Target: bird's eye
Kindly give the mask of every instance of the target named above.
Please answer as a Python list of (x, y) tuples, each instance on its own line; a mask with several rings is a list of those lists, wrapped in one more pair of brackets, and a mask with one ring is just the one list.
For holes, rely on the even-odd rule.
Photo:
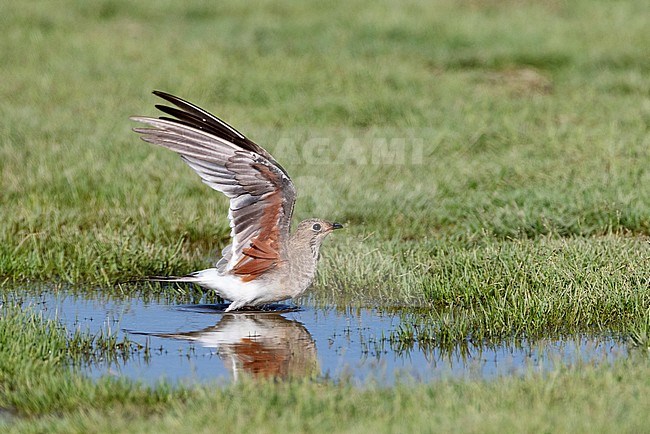
[(320, 231), (321, 229), (321, 225), (319, 223), (315, 223), (312, 227), (313, 230), (316, 231)]

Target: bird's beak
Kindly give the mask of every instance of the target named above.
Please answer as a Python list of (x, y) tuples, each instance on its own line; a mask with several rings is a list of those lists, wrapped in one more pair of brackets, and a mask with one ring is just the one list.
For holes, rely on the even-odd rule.
[(332, 230), (338, 229), (342, 229), (344, 226), (342, 224), (334, 222), (331, 225)]

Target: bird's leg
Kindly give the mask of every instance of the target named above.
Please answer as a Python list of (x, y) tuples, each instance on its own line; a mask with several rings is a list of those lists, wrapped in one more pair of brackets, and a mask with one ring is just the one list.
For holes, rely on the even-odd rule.
[(246, 304), (246, 301), (238, 300), (240, 301), (234, 301), (226, 308), (224, 312), (231, 312), (237, 310), (242, 307)]

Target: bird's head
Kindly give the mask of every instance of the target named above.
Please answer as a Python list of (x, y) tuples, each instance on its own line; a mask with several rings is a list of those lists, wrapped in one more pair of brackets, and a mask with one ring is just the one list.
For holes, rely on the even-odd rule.
[(295, 236), (306, 241), (310, 241), (310, 244), (319, 246), (323, 239), (334, 230), (343, 228), (342, 224), (334, 222), (329, 222), (324, 220), (312, 218), (300, 222), (295, 231)]

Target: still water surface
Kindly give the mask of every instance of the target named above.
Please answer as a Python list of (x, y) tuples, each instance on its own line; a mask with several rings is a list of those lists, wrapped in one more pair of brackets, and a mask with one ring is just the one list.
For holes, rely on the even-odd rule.
[[(391, 342), (390, 337), (398, 332), (404, 316), (398, 311), (384, 312), (374, 309), (340, 309), (316, 307), (308, 302), (300, 307), (275, 305), (272, 312), (223, 314), (223, 305), (181, 305), (162, 302), (145, 302), (139, 299), (113, 300), (91, 299), (63, 292), (47, 293), (23, 298), (25, 306), (31, 306), (43, 312), (45, 317), (59, 320), (69, 330), (78, 329), (95, 333), (110, 331), (140, 344), (147, 349), (134, 352), (124, 360), (102, 361), (82, 368), (89, 376), (97, 378), (104, 375), (121, 376), (153, 384), (163, 379), (182, 384), (235, 381), (242, 376), (273, 376), (283, 378), (309, 376), (337, 379), (344, 378), (361, 384), (369, 380), (391, 385), (398, 379), (425, 381), (449, 377), (492, 378), (503, 375), (521, 374), (529, 370), (549, 370), (558, 364), (593, 363), (609, 362), (627, 354), (626, 346), (617, 339), (605, 336), (575, 336), (570, 339), (512, 343), (506, 342), (496, 346), (465, 346), (462, 351), (414, 345), (406, 349)], [(404, 312), (411, 319), (415, 313)]]

